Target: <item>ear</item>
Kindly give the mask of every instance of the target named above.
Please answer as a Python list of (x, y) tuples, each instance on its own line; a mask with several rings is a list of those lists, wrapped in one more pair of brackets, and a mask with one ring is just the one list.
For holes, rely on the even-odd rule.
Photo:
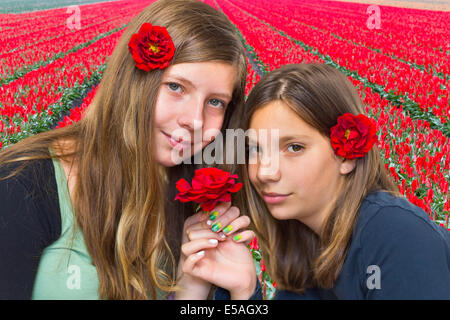
[(353, 171), (356, 166), (356, 159), (348, 160), (350, 159), (340, 158), (341, 159), (340, 168), (340, 173), (344, 175), (347, 174), (348, 174)]

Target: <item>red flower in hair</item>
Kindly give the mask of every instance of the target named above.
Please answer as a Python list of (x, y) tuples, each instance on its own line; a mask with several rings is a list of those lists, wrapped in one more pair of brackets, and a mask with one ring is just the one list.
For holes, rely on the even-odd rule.
[(172, 40), (165, 27), (154, 26), (149, 23), (144, 23), (137, 34), (133, 34), (128, 44), (129, 50), (136, 63), (136, 67), (142, 70), (147, 71), (158, 68), (163, 69), (169, 65), (174, 55), (175, 47)]
[(374, 120), (369, 118), (363, 114), (355, 115), (347, 113), (338, 118), (337, 125), (331, 128), (330, 138), (332, 146), (336, 155), (349, 159), (362, 158), (367, 153), (378, 140), (376, 133), (376, 125)]
[(235, 179), (239, 178), (236, 174), (232, 176), (230, 173), (217, 168), (212, 167), (210, 168), (202, 168), (196, 170), (192, 182), (192, 186), (184, 179), (177, 180), (176, 187), (179, 192), (174, 199), (183, 202), (187, 202), (192, 201), (196, 203), (201, 204), (201, 208), (205, 211), (210, 211), (215, 208), (218, 202), (231, 202), (231, 193), (234, 193), (240, 190), (243, 185), (242, 183), (235, 183)]

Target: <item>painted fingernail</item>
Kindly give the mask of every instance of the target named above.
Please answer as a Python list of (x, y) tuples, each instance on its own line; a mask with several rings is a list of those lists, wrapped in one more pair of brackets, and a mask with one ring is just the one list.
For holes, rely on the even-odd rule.
[(216, 239), (209, 239), (209, 242), (212, 244), (218, 244), (218, 240)]
[(242, 237), (241, 235), (237, 235), (233, 237), (234, 242), (235, 241), (239, 241)]
[(217, 211), (213, 211), (209, 217), (210, 220), (213, 221), (218, 217), (219, 213)]
[(219, 234), (221, 238), (222, 239), (226, 239), (226, 235), (222, 232), (219, 233)]
[(227, 227), (223, 229), (224, 234), (225, 233), (228, 233), (232, 231), (232, 225), (228, 225)]
[(212, 227), (212, 231), (215, 232), (216, 232), (221, 229), (222, 226), (220, 222), (216, 222)]

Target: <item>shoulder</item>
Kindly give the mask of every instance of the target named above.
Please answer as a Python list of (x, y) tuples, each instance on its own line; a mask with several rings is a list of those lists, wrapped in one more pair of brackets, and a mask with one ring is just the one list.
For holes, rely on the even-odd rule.
[[(354, 231), (354, 241), (358, 254), (358, 262), (362, 271), (361, 278), (361, 287), (365, 289), (366, 298), (401, 298), (440, 299), (448, 297), (450, 286), (450, 232), (434, 223), (425, 211), (414, 205), (404, 198), (397, 198), (389, 194), (376, 192), (366, 197), (359, 213), (357, 224)], [(381, 280), (381, 288), (370, 286), (369, 282), (375, 279)]]
[(381, 237), (388, 239), (407, 236), (416, 237), (426, 236), (447, 241), (450, 239), (450, 232), (434, 223), (426, 212), (403, 197), (396, 197), (387, 192), (382, 191), (378, 191), (370, 194), (365, 198), (360, 208), (358, 219), (355, 230), (362, 240), (367, 240), (367, 234), (377, 233), (381, 239)]
[[(33, 230), (36, 228), (49, 235), (53, 239), (60, 235), (61, 227), (61, 221), (57, 188), (55, 177), (54, 167), (51, 159), (42, 159), (23, 162), (21, 161), (0, 165), (0, 199), (2, 203), (2, 208), (0, 208), (0, 214), (3, 221), (7, 219), (15, 219), (26, 222), (29, 227)], [(13, 176), (7, 177), (12, 173), (18, 169), (22, 169), (19, 173)]]
[(412, 264), (412, 260), (430, 264), (440, 264), (443, 270), (447, 269), (450, 264), (450, 232), (432, 221), (425, 211), (414, 205), (404, 198), (397, 198), (388, 194), (376, 193), (366, 198), (360, 211), (356, 227), (353, 234), (355, 243), (361, 250), (362, 261), (376, 261), (394, 265), (398, 267), (404, 264)]
[[(44, 188), (52, 189), (52, 183), (55, 177), (52, 159), (38, 159), (40, 160), (23, 161), (19, 161), (0, 165), (0, 184), (11, 192), (14, 192), (13, 188), (24, 189), (27, 191), (27, 195), (31, 196), (35, 200), (43, 200), (38, 197), (42, 196), (46, 193)], [(11, 175), (14, 172), (18, 171), (18, 173)]]

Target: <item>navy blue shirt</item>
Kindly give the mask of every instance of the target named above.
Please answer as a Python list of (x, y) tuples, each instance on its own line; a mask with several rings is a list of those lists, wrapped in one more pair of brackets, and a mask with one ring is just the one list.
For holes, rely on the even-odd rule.
[[(300, 295), (293, 292), (277, 290), (273, 299), (429, 299), (450, 299), (450, 232), (432, 221), (425, 211), (410, 203), (407, 199), (395, 197), (386, 192), (376, 191), (366, 196), (362, 203), (343, 266), (333, 288), (329, 289), (315, 288), (308, 289), (305, 293)], [(216, 288), (215, 299), (229, 299), (229, 292), (221, 288)], [(262, 294), (259, 282), (257, 282), (257, 288), (251, 299), (262, 299)]]

